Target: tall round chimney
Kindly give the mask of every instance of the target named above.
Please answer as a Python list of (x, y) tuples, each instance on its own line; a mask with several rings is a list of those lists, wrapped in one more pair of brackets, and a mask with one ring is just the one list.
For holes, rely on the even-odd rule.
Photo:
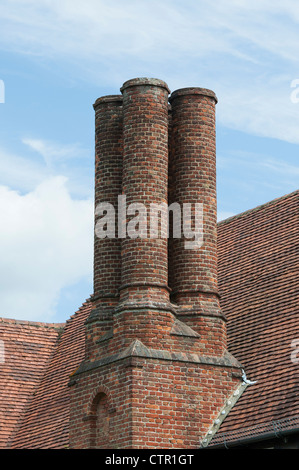
[[(172, 109), (172, 131), (170, 143), (171, 177), (170, 203), (176, 202), (180, 205), (182, 212), (182, 237), (170, 241), (169, 267), (170, 273), (170, 286), (172, 290), (172, 301), (180, 307), (181, 313), (190, 314), (193, 309), (193, 321), (188, 323), (202, 335), (202, 325), (198, 315), (222, 317), (219, 302), (217, 275), (217, 212), (216, 189), (216, 145), (215, 106), (217, 102), (217, 97), (213, 91), (201, 88), (185, 88), (174, 91), (170, 97), (170, 101)], [(188, 204), (192, 211), (188, 213)]]
[[(118, 301), (121, 278), (121, 240), (117, 238), (118, 198), (122, 189), (122, 149), (123, 145), (122, 136), (122, 95), (109, 95), (97, 99), (94, 105), (95, 113), (95, 223), (94, 250), (94, 304), (103, 309), (115, 306)], [(115, 221), (115, 233), (108, 237), (103, 231), (104, 238), (98, 229), (97, 225), (107, 209), (107, 205), (110, 205), (111, 213), (115, 212), (114, 220), (111, 220), (112, 225)]]
[[(167, 267), (167, 238), (165, 233), (159, 232), (155, 233), (151, 232), (152, 227), (150, 213), (153, 208), (163, 204), (167, 207), (168, 157), (168, 101), (169, 89), (165, 82), (155, 79), (139, 78), (126, 81), (121, 89), (123, 96), (123, 124), (124, 146), (123, 169), (123, 194), (126, 198), (127, 210), (127, 233), (122, 244), (122, 276), (121, 299), (136, 297), (137, 293), (144, 298), (156, 298), (160, 301), (169, 299)], [(140, 223), (134, 233), (134, 218), (137, 214), (140, 218)]]

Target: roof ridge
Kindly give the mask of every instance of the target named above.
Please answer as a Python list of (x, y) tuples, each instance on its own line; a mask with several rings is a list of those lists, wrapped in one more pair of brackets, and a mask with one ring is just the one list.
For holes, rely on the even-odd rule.
[(278, 202), (292, 197), (297, 194), (299, 195), (299, 189), (287, 194), (283, 196), (279, 197), (267, 202), (257, 206), (255, 208), (249, 209), (245, 211), (227, 218), (218, 222), (217, 225), (223, 225), (231, 221), (253, 213), (263, 209), (272, 205)]
[(10, 318), (0, 317), (0, 323), (13, 324), (31, 326), (58, 329), (65, 327), (65, 323), (57, 323), (37, 322), (28, 320), (19, 320), (12, 318)]
[[(282, 418), (278, 420), (269, 419), (262, 423), (252, 424), (252, 425), (241, 428), (234, 429), (230, 431), (222, 432), (218, 432), (214, 437), (213, 435), (215, 444), (220, 443), (227, 446), (227, 445), (243, 439), (253, 439), (257, 435), (261, 436), (265, 433), (271, 433), (277, 437), (277, 433), (280, 433), (286, 430), (298, 429), (299, 415)], [(210, 447), (213, 447), (213, 440), (212, 442)]]

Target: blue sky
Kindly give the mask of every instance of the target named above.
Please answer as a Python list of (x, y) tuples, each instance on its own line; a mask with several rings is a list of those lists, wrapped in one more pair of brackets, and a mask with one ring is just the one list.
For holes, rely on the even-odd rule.
[(93, 103), (99, 96), (120, 93), (120, 87), (126, 80), (137, 77), (155, 77), (166, 81), (171, 90), (191, 86), (207, 87), (215, 91), (219, 100), (217, 107), (217, 154), (218, 208), (219, 220), (252, 208), (298, 189), (299, 171), (299, 33), (299, 4), (293, 1), (241, 0), (219, 0), (215, 2), (200, 0), (83, 0), (1, 0), (0, 10), (0, 316), (34, 321), (65, 322), (92, 292), (94, 121)]

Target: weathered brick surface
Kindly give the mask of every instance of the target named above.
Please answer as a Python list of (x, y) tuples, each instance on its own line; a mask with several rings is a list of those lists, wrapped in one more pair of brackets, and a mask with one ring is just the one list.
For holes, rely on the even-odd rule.
[[(221, 313), (220, 309), (217, 276), (217, 211), (216, 188), (216, 149), (215, 108), (217, 97), (213, 91), (201, 88), (185, 88), (174, 91), (169, 98), (171, 105), (171, 128), (169, 142), (170, 163), (169, 168), (169, 193), (170, 203), (189, 204), (194, 208), (196, 203), (202, 204), (203, 212), (203, 225), (202, 229), (203, 243), (198, 249), (185, 249), (185, 238), (172, 238), (169, 242), (169, 284), (172, 290), (171, 300), (180, 306), (178, 312), (189, 325), (206, 337), (204, 341), (211, 347), (218, 351), (221, 343), (224, 352), (226, 345), (225, 319)], [(193, 231), (196, 227), (193, 212), (192, 213)], [(215, 338), (214, 345), (211, 338)]]
[[(128, 205), (132, 203), (143, 203), (147, 211), (147, 233), (144, 234), (145, 238), (132, 239), (128, 237), (123, 240), (122, 247), (122, 297), (130, 296), (130, 292), (137, 284), (147, 297), (148, 288), (158, 286), (158, 297), (160, 301), (162, 295), (167, 300), (167, 238), (150, 238), (150, 204), (167, 204), (168, 150), (168, 97), (169, 91), (166, 84), (160, 80), (136, 79), (124, 83), (122, 88), (123, 98), (124, 151), (123, 180), (123, 192), (126, 196)], [(148, 295), (152, 298), (152, 293)]]
[(119, 290), (121, 282), (121, 240), (117, 238), (108, 238), (100, 239), (96, 234), (96, 226), (99, 216), (96, 209), (100, 203), (110, 203), (115, 211), (116, 232), (118, 228), (118, 197), (122, 190), (123, 141), (122, 95), (110, 95), (97, 99), (94, 104), (95, 116), (95, 219), (93, 280), (94, 284), (94, 292), (93, 297), (94, 309), (89, 317), (86, 327), (86, 357), (93, 357), (96, 346), (95, 341), (112, 328), (112, 310), (117, 305), (119, 298)]
[[(122, 192), (122, 162), (123, 158), (122, 113), (122, 95), (113, 95), (100, 98), (94, 103), (95, 115), (95, 208), (101, 203), (111, 203), (115, 209), (117, 222), (118, 195)], [(121, 277), (121, 240), (116, 238), (112, 239), (108, 238), (100, 239), (95, 235), (94, 254), (94, 296), (96, 305), (102, 305), (106, 300), (110, 301), (118, 297)], [(95, 226), (98, 219), (98, 215), (95, 215)]]
[[(146, 209), (147, 232), (136, 238), (129, 236), (119, 239), (95, 240), (95, 276), (94, 307), (86, 323), (86, 356), (80, 367), (72, 376), (70, 384), (71, 406), (70, 433), (70, 446), (74, 448), (197, 448), (227, 398), (240, 383), (240, 364), (226, 351), (226, 330), (225, 319), (220, 310), (217, 286), (216, 224), (215, 95), (208, 90), (198, 89), (179, 89), (171, 95), (171, 106), (168, 101), (170, 91), (162, 80), (141, 78), (126, 81), (121, 89), (122, 97), (101, 97), (96, 103), (96, 204), (100, 201), (116, 204), (117, 195), (121, 193), (126, 199), (127, 209), (131, 203), (142, 203)], [(166, 234), (159, 234), (158, 238), (150, 237), (150, 204), (172, 203), (202, 203), (204, 208), (204, 245), (196, 250), (185, 250), (184, 239), (168, 241)], [(127, 214), (126, 225), (135, 217), (138, 213)]]
[(74, 429), (71, 435), (70, 446), (74, 448), (104, 447), (109, 448), (199, 448), (199, 437), (204, 435), (228, 397), (236, 387), (240, 380), (232, 376), (229, 368), (194, 363), (134, 357), (130, 357), (117, 362), (99, 367), (81, 374), (80, 380), (72, 387), (71, 420)]
[[(5, 363), (2, 358), (0, 383), (4, 386), (1, 401), (1, 447), (19, 448), (60, 449), (69, 447), (69, 429), (73, 447), (82, 444), (86, 422), (86, 405), (90, 411), (90, 429), (85, 446), (95, 446), (96, 431), (100, 432), (98, 446), (107, 447), (107, 421), (103, 423), (106, 409), (112, 415), (121, 410), (122, 398), (113, 401), (121, 372), (117, 366), (128, 364), (128, 359), (136, 368), (151, 362), (157, 365), (157, 381), (149, 386), (160, 401), (162, 387), (169, 404), (173, 399), (174, 382), (162, 383), (160, 363), (171, 368), (177, 362), (185, 376), (195, 367), (199, 371), (198, 379), (206, 377), (200, 370), (208, 371), (211, 381), (201, 388), (204, 380), (198, 382), (197, 392), (202, 395), (203, 411), (194, 420), (200, 426), (209, 422), (209, 394), (226, 392), (215, 388), (217, 375), (221, 369), (226, 383), (235, 361), (227, 354), (217, 357), (205, 353), (202, 335), (198, 354), (192, 352), (197, 340), (186, 324), (187, 318), (181, 323), (177, 318), (169, 336), (173, 341), (172, 348), (167, 344), (164, 349), (147, 348), (137, 338), (127, 348), (119, 347), (114, 354), (106, 354), (107, 346), (115, 342), (112, 330), (96, 343), (98, 359), (85, 360), (85, 320), (91, 315), (92, 301), (88, 300), (64, 325), (28, 324), (29, 322), (1, 319), (1, 338), (4, 343)], [(296, 351), (292, 346), (293, 339), (299, 337), (297, 309), (298, 301), (298, 241), (297, 232), (299, 191), (288, 195), (222, 222), (218, 225), (219, 271), (219, 285), (221, 292), (221, 305), (228, 318), (228, 343), (230, 352), (242, 362), (248, 378), (258, 382), (253, 386), (249, 386), (235, 404), (238, 389), (229, 400), (234, 405), (210, 444), (226, 443), (229, 447), (243, 435), (256, 438), (257, 426), (260, 434), (271, 431), (269, 423), (279, 424), (280, 429), (289, 431), (299, 413), (298, 386), (298, 365), (292, 356)], [(130, 398), (125, 388), (125, 383), (121, 381), (122, 397), (126, 396), (128, 419), (132, 424)], [(158, 442), (165, 438), (158, 413), (154, 417)], [(134, 388), (142, 387), (147, 394), (146, 375), (148, 369), (144, 366), (141, 384), (139, 374)], [(136, 434), (136, 440), (142, 440), (141, 446), (148, 445), (150, 441)], [(72, 419), (69, 423), (69, 402), (72, 397)], [(106, 369), (110, 371), (109, 383), (104, 384)], [(83, 392), (86, 383), (86, 395), (91, 397), (88, 403)], [(49, 338), (46, 329), (52, 338), (52, 345), (49, 350)], [(111, 427), (109, 434), (113, 444), (114, 439)], [(16, 336), (16, 324), (22, 331)], [(213, 353), (211, 338), (207, 343)], [(101, 410), (95, 411), (103, 398)], [(33, 357), (32, 348), (40, 352)], [(212, 328), (207, 324), (208, 329), (212, 338)], [(261, 280), (257, 286), (256, 275)], [(62, 328), (58, 336), (57, 326)], [(142, 412), (140, 405), (137, 412)]]
[(218, 292), (217, 279), (217, 215), (216, 192), (216, 149), (215, 126), (215, 106), (217, 99), (213, 92), (199, 88), (188, 88), (175, 91), (170, 98), (172, 110), (171, 148), (170, 152), (172, 161), (171, 202), (176, 202), (182, 205), (188, 203), (192, 204), (203, 203), (203, 246), (195, 250), (185, 248), (185, 237), (172, 240), (173, 249), (171, 255), (171, 265), (170, 274), (173, 299), (180, 302), (184, 302), (184, 297), (197, 296), (198, 293), (207, 292)]

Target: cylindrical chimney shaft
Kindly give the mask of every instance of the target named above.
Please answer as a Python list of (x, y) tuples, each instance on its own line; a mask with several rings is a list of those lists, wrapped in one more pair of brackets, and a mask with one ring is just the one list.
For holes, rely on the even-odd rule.
[[(121, 89), (123, 96), (123, 124), (124, 148), (123, 171), (123, 193), (126, 197), (128, 215), (127, 235), (122, 244), (122, 278), (121, 299), (130, 298), (138, 292), (140, 297), (167, 301), (169, 297), (167, 273), (167, 239), (165, 234), (151, 232), (151, 215), (152, 204), (163, 204), (167, 207), (168, 155), (168, 101), (169, 89), (165, 82), (155, 79), (139, 78), (126, 81)], [(140, 224), (134, 228), (134, 215), (139, 217)]]
[[(123, 157), (122, 118), (122, 95), (109, 95), (97, 99), (94, 105), (95, 113), (95, 206), (95, 228), (94, 251), (94, 298), (95, 306), (100, 306), (107, 307), (116, 305), (118, 301), (121, 278), (121, 240), (117, 238), (118, 198), (122, 190), (122, 161)], [(103, 238), (100, 238), (100, 234), (97, 230), (97, 222), (100, 216), (105, 215), (105, 206), (110, 203), (111, 216), (115, 210), (115, 236)], [(113, 219), (110, 223), (114, 223)]]
[(170, 286), (172, 290), (172, 300), (179, 305), (183, 305), (187, 303), (196, 304), (196, 302), (206, 298), (206, 294), (218, 294), (217, 279), (217, 239), (216, 168), (215, 107), (217, 100), (216, 95), (210, 90), (199, 88), (185, 88), (174, 91), (170, 97), (172, 120), (172, 133), (170, 143), (171, 172), (172, 186), (170, 192), (171, 198), (170, 203), (178, 203), (182, 211), (182, 218), (188, 223), (188, 213), (184, 205), (190, 204), (193, 212), (196, 206), (199, 210), (197, 219), (192, 216), (193, 231), (200, 230), (202, 238), (198, 233), (198, 243), (191, 243), (189, 248), (186, 248), (186, 235), (170, 241)]

